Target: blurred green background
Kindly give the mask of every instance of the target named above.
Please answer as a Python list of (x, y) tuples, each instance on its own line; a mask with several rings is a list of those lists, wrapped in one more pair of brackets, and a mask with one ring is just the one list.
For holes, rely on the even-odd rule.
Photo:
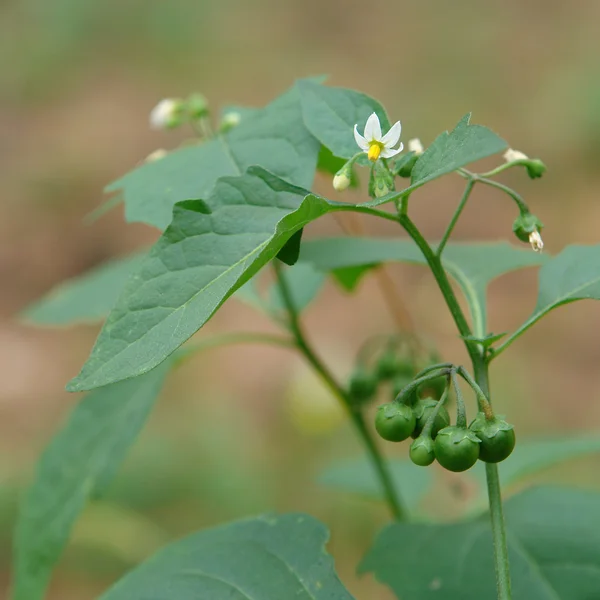
[[(10, 533), (20, 492), (30, 479), (37, 456), (78, 398), (62, 390), (82, 364), (99, 328), (95, 325), (41, 330), (19, 320), (20, 310), (61, 281), (153, 241), (158, 233), (142, 225), (124, 225), (120, 207), (87, 226), (82, 219), (102, 202), (102, 188), (159, 147), (175, 148), (187, 134), (150, 132), (147, 114), (160, 98), (201, 91), (216, 110), (225, 104), (264, 105), (298, 78), (328, 72), (331, 84), (357, 88), (383, 101), (392, 119), (403, 121), (403, 140), (419, 136), (426, 145), (468, 111), (521, 151), (544, 160), (550, 169), (543, 179), (532, 183), (520, 169), (505, 175), (504, 180), (518, 189), (545, 223), (544, 240), (551, 255), (571, 243), (600, 243), (600, 48), (598, 41), (600, 3), (588, 0), (565, 3), (557, 0), (351, 3), (340, 0), (292, 2), (257, 0), (252, 2), (173, 0), (3, 0), (0, 4), (0, 272), (3, 283), (0, 299), (0, 581), (3, 589), (8, 583)], [(242, 347), (199, 356), (171, 378), (156, 411), (107, 498), (87, 510), (52, 584), (51, 598), (88, 600), (159, 546), (194, 529), (270, 509), (306, 511), (324, 520), (332, 529), (331, 547), (342, 579), (359, 598), (389, 599), (383, 587), (354, 575), (355, 564), (387, 516), (383, 506), (322, 488), (314, 482), (321, 467), (337, 457), (358, 456), (360, 449), (343, 417), (296, 357), (277, 349)], [(496, 406), (515, 423), (520, 435), (600, 430), (598, 305), (579, 303), (552, 313), (494, 363), (492, 377)], [(367, 335), (392, 330), (393, 322), (371, 277), (351, 299), (330, 284), (306, 315), (306, 324), (322, 354), (341, 377), (349, 373), (355, 350)], [(418, 327), (448, 361), (466, 360), (431, 277), (417, 267), (395, 266), (389, 270)], [(490, 328), (494, 332), (514, 329), (531, 311), (535, 302), (536, 272), (527, 270), (506, 276), (491, 287)], [(478, 190), (456, 231), (456, 239), (510, 239), (514, 207), (494, 190)], [(431, 240), (441, 235), (461, 189), (461, 182), (449, 176), (414, 196), (411, 209)], [(271, 325), (232, 299), (207, 327), (207, 331), (271, 329)], [(542, 474), (538, 479), (596, 485), (598, 460), (592, 458)], [(311, 227), (306, 236), (340, 233), (338, 222), (325, 220)], [(453, 479), (457, 502), (470, 491)], [(321, 178), (316, 185), (331, 196), (330, 182)], [(364, 221), (370, 233), (393, 233)], [(385, 448), (391, 456), (404, 456), (406, 448)], [(442, 485), (448, 476), (436, 473)]]

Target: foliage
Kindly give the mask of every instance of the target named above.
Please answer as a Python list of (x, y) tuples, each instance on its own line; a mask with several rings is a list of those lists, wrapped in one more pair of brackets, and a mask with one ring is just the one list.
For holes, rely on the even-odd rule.
[[(505, 528), (498, 472), (509, 485), (533, 471), (599, 449), (597, 438), (558, 439), (539, 442), (515, 441), (513, 427), (496, 415), (490, 401), (488, 371), (491, 362), (531, 326), (556, 307), (581, 299), (600, 299), (600, 247), (569, 246), (554, 258), (542, 254), (541, 224), (518, 193), (493, 178), (520, 164), (539, 177), (546, 169), (539, 159), (508, 160), (488, 173), (473, 173), (465, 167), (505, 150), (508, 144), (485, 126), (471, 124), (468, 114), (421, 153), (418, 146), (396, 159), (385, 153), (390, 120), (380, 103), (360, 92), (328, 87), (315, 79), (301, 81), (263, 109), (227, 108), (218, 126), (210, 123), (208, 110), (200, 96), (160, 104), (179, 112), (160, 116), (166, 127), (189, 123), (201, 134), (198, 140), (147, 161), (106, 188), (123, 196), (126, 219), (158, 227), (163, 234), (147, 253), (108, 263), (62, 286), (24, 312), (28, 319), (46, 325), (107, 318), (89, 358), (68, 390), (91, 390), (46, 450), (19, 514), (14, 545), (13, 600), (41, 600), (75, 522), (89, 500), (102, 494), (140, 431), (170, 370), (200, 349), (235, 341), (271, 342), (297, 350), (342, 404), (365, 449), (365, 458), (333, 466), (320, 476), (326, 485), (385, 500), (397, 522), (384, 529), (360, 566), (405, 600), (433, 598), (551, 598), (588, 599), (600, 586), (600, 543), (597, 530), (588, 525), (599, 520), (597, 493), (549, 488), (530, 489), (507, 501)], [(328, 535), (324, 526), (306, 514), (266, 515), (205, 530), (170, 545), (120, 580), (101, 597), (106, 600), (133, 598), (271, 598), (350, 599), (324, 549)], [(334, 376), (304, 334), (301, 316), (330, 275), (349, 292), (373, 269), (391, 260), (426, 265), (434, 277), (471, 362), (472, 369), (435, 359), (417, 332), (372, 337), (356, 352), (356, 363), (347, 383)], [(535, 252), (504, 243), (456, 243), (448, 241), (474, 188), (482, 184), (499, 188), (517, 208), (518, 241), (529, 243)], [(513, 270), (540, 265), (538, 301), (531, 317), (511, 334), (493, 334), (487, 328), (487, 295), (490, 282)], [(481, 494), (465, 509), (469, 520), (441, 524), (424, 507), (423, 498), (435, 487), (434, 469), (469, 470), (479, 458), (477, 466), (462, 476), (483, 484), (483, 461), (491, 520), (480, 512)], [(415, 190), (450, 173), (465, 178), (465, 192), (441, 240), (430, 244), (408, 214)], [(273, 319), (284, 335), (234, 334), (181, 348), (232, 295)], [(351, 237), (305, 240), (304, 231), (319, 217), (344, 211), (385, 219), (402, 228), (411, 239)], [(414, 436), (410, 461), (385, 461), (367, 418), (372, 397), (403, 382), (376, 416), (377, 432), (395, 444)], [(336, 191), (359, 185), (355, 172), (366, 167), (370, 200), (357, 204), (335, 201), (310, 191), (317, 169), (332, 176)], [(358, 149), (352, 128), (364, 131), (367, 119), (374, 132)], [(465, 296), (471, 319), (467, 319), (450, 281), (451, 277)], [(396, 176), (411, 177), (409, 185), (397, 191)], [(452, 396), (457, 412), (453, 422), (447, 409)], [(269, 265), (275, 280), (261, 278)]]

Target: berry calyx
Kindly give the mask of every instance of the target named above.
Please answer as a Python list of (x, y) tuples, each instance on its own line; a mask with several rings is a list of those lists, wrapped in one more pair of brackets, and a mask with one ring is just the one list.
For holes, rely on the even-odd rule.
[(407, 405), (394, 402), (390, 402), (380, 406), (376, 414), (375, 421), (375, 426), (377, 431), (382, 438), (388, 441), (399, 442), (409, 438), (415, 426), (415, 417), (411, 408)]
[(489, 420), (485, 417), (484, 413), (480, 412), (470, 425), (469, 430), (475, 434), (480, 441), (480, 460), (490, 463), (497, 463), (506, 459), (512, 452), (515, 446), (516, 440), (514, 428), (502, 418), (496, 416)]
[(449, 470), (455, 472), (461, 472), (467, 470), (473, 466), (479, 457), (479, 451), (480, 441), (475, 434), (464, 427), (456, 426), (449, 426), (439, 431), (434, 443), (435, 456), (440, 465)]
[(421, 436), (411, 443), (409, 454), (411, 461), (418, 466), (429, 466), (434, 462), (435, 458), (434, 442), (432, 438), (428, 436)]

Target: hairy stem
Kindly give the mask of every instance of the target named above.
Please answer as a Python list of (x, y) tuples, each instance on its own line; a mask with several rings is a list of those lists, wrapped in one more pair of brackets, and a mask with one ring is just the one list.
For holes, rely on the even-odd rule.
[(360, 411), (354, 408), (347, 392), (337, 381), (326, 366), (315, 353), (305, 337), (299, 320), (299, 316), (280, 264), (279, 265), (276, 258), (273, 263), (279, 289), (288, 314), (290, 330), (295, 339), (297, 348), (303, 355), (307, 361), (320, 376), (347, 411), (358, 434), (366, 448), (373, 467), (378, 477), (391, 512), (396, 520), (406, 520), (407, 513), (400, 498), (397, 493), (387, 464), (378, 447)]

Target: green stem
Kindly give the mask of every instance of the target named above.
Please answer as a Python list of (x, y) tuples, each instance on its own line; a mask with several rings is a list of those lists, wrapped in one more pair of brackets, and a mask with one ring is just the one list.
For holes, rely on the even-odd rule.
[[(461, 336), (464, 338), (472, 335), (471, 330), (464, 314), (458, 302), (441, 262), (440, 257), (435, 254), (425, 239), (417, 228), (407, 215), (399, 215), (398, 220), (401, 225), (415, 242), (420, 249), (430, 268), (436, 280)], [(477, 346), (465, 340), (465, 344), (470, 357), (473, 360), (480, 356)]]
[(435, 408), (430, 415), (420, 435), (424, 437), (431, 437), (431, 433), (435, 422), (437, 417), (446, 401), (449, 396), (449, 389), (448, 384)]
[[(505, 526), (498, 469), (497, 464), (486, 463), (486, 476), (492, 531), (498, 600), (512, 600), (511, 586), (510, 569)], [(474, 365), (475, 378), (485, 395), (490, 399), (488, 364), (483, 360), (479, 360)]]
[(460, 202), (436, 250), (436, 256), (441, 256), (443, 250), (466, 204), (472, 190), (475, 184), (475, 179), (469, 179)]
[(452, 382), (456, 397), (457, 409), (457, 413), (456, 426), (467, 428), (467, 421), (465, 405), (463, 397), (458, 382), (455, 369), (451, 373)]
[[(511, 600), (511, 589), (509, 563), (500, 487), (497, 465), (486, 463), (486, 476), (491, 519), (497, 584), (498, 600)], [(431, 269), (459, 331), (460, 335), (464, 338), (471, 335), (470, 329), (442, 266), (439, 256), (435, 255), (427, 242), (407, 215), (400, 214), (397, 219), (421, 250)], [(484, 354), (479, 347), (464, 339), (465, 345), (472, 362), (476, 381), (485, 395), (489, 398), (488, 368)], [(483, 337), (486, 332), (476, 331), (476, 337)], [(467, 173), (467, 178), (472, 175)]]
[(353, 407), (350, 397), (309, 345), (301, 326), (298, 313), (280, 264), (274, 259), (273, 264), (280, 292), (288, 313), (290, 330), (296, 341), (296, 346), (308, 362), (321, 377), (333, 393), (345, 407), (367, 451), (372, 464), (379, 479), (391, 512), (396, 520), (406, 520), (407, 512), (400, 498), (397, 493), (387, 464), (366, 424), (363, 415)]
[(517, 205), (521, 214), (529, 213), (529, 208), (521, 196), (516, 192), (509, 187), (503, 184), (491, 179), (478, 175), (474, 175), (474, 181), (480, 182), (485, 185), (498, 189), (502, 191), (512, 198)]

